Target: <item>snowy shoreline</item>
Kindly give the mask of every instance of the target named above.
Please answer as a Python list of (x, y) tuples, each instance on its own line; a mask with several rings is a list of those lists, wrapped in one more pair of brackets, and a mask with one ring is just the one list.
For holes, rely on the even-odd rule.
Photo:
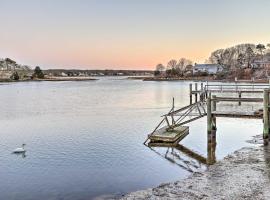
[(188, 200), (207, 199), (253, 199), (251, 200), (258, 199), (262, 200), (265, 199), (270, 199), (270, 147), (258, 146), (253, 147), (245, 147), (229, 155), (222, 160), (211, 166), (203, 173), (194, 173), (186, 179), (170, 183), (162, 184), (156, 188), (138, 191), (126, 195), (121, 199), (126, 200), (148, 199), (150, 200), (161, 199), (184, 199)]

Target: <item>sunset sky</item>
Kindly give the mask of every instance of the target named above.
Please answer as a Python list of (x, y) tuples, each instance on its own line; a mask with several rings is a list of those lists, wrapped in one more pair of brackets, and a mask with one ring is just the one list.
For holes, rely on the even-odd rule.
[(167, 60), (185, 57), (197, 62), (204, 62), (213, 50), (227, 47), (240, 43), (270, 43), (270, 0), (264, 0), (0, 0), (0, 17), (1, 21), (0, 38), (0, 58), (9, 57), (23, 64), (28, 64), (32, 66), (39, 65), (43, 68), (70, 68), (93, 69), (153, 69), (157, 63), (166, 64)]

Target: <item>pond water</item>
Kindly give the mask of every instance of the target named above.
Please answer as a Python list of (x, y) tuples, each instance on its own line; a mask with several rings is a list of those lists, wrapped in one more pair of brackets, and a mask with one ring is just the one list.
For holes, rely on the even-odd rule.
[[(177, 180), (187, 177), (190, 173), (185, 166), (185, 159), (190, 159), (178, 152), (169, 159), (164, 159), (167, 148), (157, 148), (153, 151), (142, 144), (148, 135), (161, 120), (160, 116), (169, 110), (174, 96), (177, 108), (189, 104), (189, 82), (145, 82), (138, 80), (128, 80), (124, 78), (106, 77), (96, 81), (72, 82), (28, 82), (0, 84), (0, 131), (0, 199), (27, 199), (31, 200), (56, 199), (80, 199), (109, 198), (113, 196), (120, 196), (129, 192), (156, 186), (163, 182), (168, 182)], [(245, 142), (253, 136), (262, 133), (262, 121), (241, 119), (217, 118), (218, 125), (216, 155), (217, 159), (221, 159), (228, 154), (244, 146), (251, 145)], [(190, 133), (180, 144), (204, 156), (207, 154), (206, 118), (202, 118), (190, 124)], [(20, 147), (22, 143), (26, 144), (27, 151), (25, 156), (11, 154), (13, 149)], [(178, 157), (178, 161), (172, 161)]]

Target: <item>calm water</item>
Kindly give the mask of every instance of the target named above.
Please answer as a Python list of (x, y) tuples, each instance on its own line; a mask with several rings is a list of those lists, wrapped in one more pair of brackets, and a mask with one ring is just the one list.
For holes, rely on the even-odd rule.
[[(147, 82), (108, 77), (98, 81), (82, 82), (37, 82), (0, 84), (0, 128), (1, 132), (0, 137), (0, 199), (91, 199), (99, 196), (114, 195), (120, 195), (137, 190), (156, 186), (161, 183), (172, 181), (187, 177), (189, 173), (181, 161), (173, 163), (162, 157), (166, 149), (156, 148), (159, 154), (142, 145), (147, 135), (157, 124), (161, 120), (160, 115), (170, 109), (172, 97), (175, 97), (176, 106), (183, 106), (188, 104), (188, 82)], [(216, 157), (220, 159), (243, 146), (247, 146), (246, 140), (250, 139), (253, 135), (260, 134), (262, 129), (262, 120), (247, 120), (218, 118), (217, 146)], [(190, 134), (181, 142), (184, 146), (206, 156), (206, 117), (190, 124)], [(18, 156), (11, 153), (14, 148), (19, 147), (22, 143), (26, 143), (26, 157)], [(177, 153), (183, 159), (188, 159), (178, 151)]]

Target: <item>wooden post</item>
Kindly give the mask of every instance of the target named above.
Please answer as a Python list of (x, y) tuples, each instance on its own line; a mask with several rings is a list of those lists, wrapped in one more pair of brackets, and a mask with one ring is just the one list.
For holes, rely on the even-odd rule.
[(192, 84), (189, 85), (190, 93), (190, 106), (192, 103)]
[[(212, 102), (211, 98), (211, 94), (210, 94), (207, 100), (207, 128), (208, 142), (212, 143), (216, 143), (216, 117), (213, 115), (212, 110), (214, 107), (216, 110), (216, 105), (213, 105)], [(216, 97), (217, 96), (213, 97), (216, 98)], [(214, 100), (213, 103), (215, 102)]]
[(216, 97), (216, 95), (213, 95), (212, 97), (213, 101), (212, 108), (213, 111), (216, 111), (216, 103), (218, 102), (215, 101)]
[[(173, 112), (175, 109), (175, 105), (174, 101), (175, 103), (174, 98), (173, 96), (172, 109), (171, 111)], [(171, 115), (172, 124), (174, 127), (175, 123), (174, 115)]]
[(212, 124), (212, 120), (211, 105), (211, 99), (212, 98), (208, 97), (207, 102), (207, 130), (208, 132), (212, 130), (212, 125), (211, 122)]
[(174, 98), (173, 96), (173, 98), (172, 107), (172, 111), (174, 111), (175, 105), (174, 101), (175, 103)]
[(212, 141), (212, 119), (211, 104), (211, 96), (207, 98), (207, 133), (208, 143), (211, 143)]
[(263, 106), (263, 133), (264, 145), (268, 145), (269, 133), (269, 90), (265, 89), (264, 91)]
[(202, 102), (204, 99), (203, 84), (204, 83), (201, 83), (201, 88), (200, 92), (201, 90), (200, 95), (200, 101)]
[(195, 102), (199, 101), (198, 100), (198, 96), (197, 93), (198, 89), (198, 85), (199, 84), (195, 83), (195, 92), (196, 90), (195, 97)]
[[(216, 143), (216, 129), (217, 131), (216, 124), (216, 116), (212, 114), (212, 129), (211, 133), (212, 139), (212, 143)], [(216, 111), (216, 106), (217, 102), (216, 99), (216, 95), (213, 95), (212, 97), (213, 101), (212, 106), (212, 111)]]
[[(239, 98), (241, 98), (241, 92), (238, 93)], [(238, 103), (239, 107), (241, 105), (241, 101), (239, 101)]]
[(208, 142), (207, 147), (207, 164), (210, 165), (214, 164), (216, 161), (216, 157), (215, 153), (216, 149), (216, 142), (214, 141), (215, 142), (211, 141), (213, 142)]

